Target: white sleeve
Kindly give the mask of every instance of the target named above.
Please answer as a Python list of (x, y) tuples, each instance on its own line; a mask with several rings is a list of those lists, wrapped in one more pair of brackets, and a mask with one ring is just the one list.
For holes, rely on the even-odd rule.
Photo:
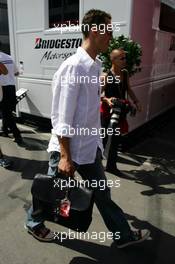
[(75, 81), (76, 78), (78, 73), (77, 70), (77, 66), (72, 65), (68, 65), (64, 67), (63, 67), (55, 74), (52, 85), (53, 85), (53, 90), (52, 111), (51, 115), (52, 125), (54, 130), (56, 134), (60, 136), (70, 137), (74, 136), (70, 132), (72, 127), (74, 116), (76, 110), (77, 104), (77, 100), (79, 92), (80, 85)]

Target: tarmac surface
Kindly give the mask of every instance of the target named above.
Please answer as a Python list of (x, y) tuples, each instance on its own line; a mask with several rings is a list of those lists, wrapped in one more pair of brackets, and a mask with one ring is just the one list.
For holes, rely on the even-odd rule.
[[(75, 233), (75, 239), (67, 239), (62, 242), (56, 239), (54, 243), (43, 243), (38, 241), (28, 234), (24, 227), (26, 216), (26, 211), (29, 207), (31, 203), (31, 197), (30, 190), (33, 177), (37, 172), (46, 173), (48, 165), (48, 153), (46, 151), (50, 134), (40, 130), (36, 127), (32, 127), (19, 124), (24, 142), (24, 146), (19, 146), (10, 138), (0, 137), (0, 145), (5, 156), (14, 162), (10, 170), (0, 168), (0, 264), (60, 264), (91, 264), (95, 263), (106, 264), (175, 264), (175, 258), (175, 177), (175, 111), (173, 110), (164, 115), (157, 125), (139, 138), (131, 147), (120, 154), (118, 166), (124, 174), (118, 177), (107, 172), (107, 178), (113, 180), (120, 179), (120, 187), (111, 189), (113, 200), (123, 209), (132, 228), (146, 228), (151, 230), (151, 235), (150, 239), (140, 244), (124, 249), (117, 249), (115, 244), (111, 239), (107, 239), (107, 230), (99, 213), (96, 207), (94, 207), (93, 216), (93, 220), (89, 229), (89, 238), (81, 239), (79, 233)], [(59, 225), (47, 222), (46, 225), (50, 227), (56, 232), (68, 231)], [(97, 233), (96, 239), (92, 236), (93, 232)]]

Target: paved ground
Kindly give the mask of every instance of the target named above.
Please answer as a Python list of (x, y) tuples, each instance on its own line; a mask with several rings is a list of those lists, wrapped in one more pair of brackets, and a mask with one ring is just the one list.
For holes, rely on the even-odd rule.
[[(169, 113), (159, 124), (157, 128), (150, 131), (147, 135), (142, 137), (132, 148), (120, 155), (119, 166), (125, 173), (124, 177), (120, 177), (121, 187), (112, 189), (112, 194), (113, 200), (121, 206), (126, 213), (131, 226), (135, 228), (148, 228), (152, 231), (151, 239), (137, 246), (122, 250), (117, 249), (114, 243), (110, 239), (104, 241), (103, 232), (108, 232), (96, 208), (94, 208), (93, 221), (89, 230), (90, 239), (85, 240), (81, 239), (67, 240), (61, 243), (58, 240), (51, 244), (39, 242), (31, 237), (23, 227), (26, 216), (26, 210), (29, 206), (31, 200), (30, 189), (35, 172), (47, 172), (48, 155), (46, 151), (49, 137), (48, 133), (40, 132), (35, 128), (19, 125), (25, 144), (22, 148), (18, 146), (9, 138), (0, 137), (0, 144), (4, 153), (13, 161), (13, 166), (11, 170), (7, 170), (0, 168), (0, 238), (0, 264), (31, 264), (35, 263), (40, 264), (55, 264), (59, 263), (66, 264), (91, 264), (95, 263), (108, 264), (175, 264), (175, 258), (174, 246), (175, 242), (175, 212), (174, 208), (175, 200), (175, 124), (174, 112)], [(56, 231), (65, 231), (66, 229), (54, 224), (46, 223)], [(98, 239), (92, 239), (91, 235), (94, 231), (98, 232)], [(107, 174), (108, 179), (116, 180), (118, 178), (111, 174)]]

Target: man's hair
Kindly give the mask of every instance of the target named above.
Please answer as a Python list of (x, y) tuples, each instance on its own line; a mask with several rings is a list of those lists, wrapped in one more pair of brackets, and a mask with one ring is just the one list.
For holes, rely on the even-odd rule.
[(1, 51), (2, 44), (1, 40), (0, 43), (0, 49)]
[(83, 18), (81, 27), (83, 35), (86, 39), (88, 37), (92, 26), (96, 25), (97, 27), (102, 24), (107, 24), (107, 20), (110, 19), (111, 19), (111, 15), (103, 11), (96, 9), (91, 9), (85, 14)]

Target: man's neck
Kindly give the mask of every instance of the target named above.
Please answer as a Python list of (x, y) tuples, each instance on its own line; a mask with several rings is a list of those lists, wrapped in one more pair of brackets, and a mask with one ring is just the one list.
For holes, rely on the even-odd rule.
[(86, 51), (93, 60), (95, 60), (98, 53), (97, 51), (90, 42), (89, 39), (85, 39), (82, 44), (82, 48)]

